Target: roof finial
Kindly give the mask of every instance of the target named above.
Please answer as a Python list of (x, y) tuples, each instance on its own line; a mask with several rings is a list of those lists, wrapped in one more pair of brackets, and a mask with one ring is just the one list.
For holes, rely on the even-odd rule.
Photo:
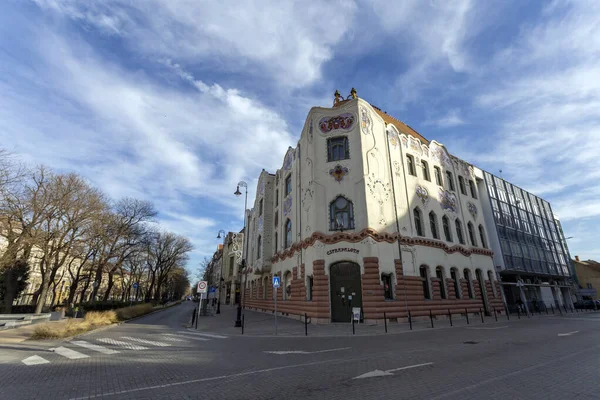
[(358, 98), (357, 96), (357, 92), (355, 88), (353, 87), (351, 90), (350, 94), (352, 98), (352, 99), (356, 99)]
[(335, 98), (334, 100), (334, 104), (333, 105), (335, 106), (339, 104), (342, 97), (339, 91), (340, 90), (336, 90), (334, 94)]

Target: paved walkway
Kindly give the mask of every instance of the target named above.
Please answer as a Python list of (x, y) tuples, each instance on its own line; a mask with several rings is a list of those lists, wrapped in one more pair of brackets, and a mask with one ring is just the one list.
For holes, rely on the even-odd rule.
[[(365, 336), (382, 335), (386, 334), (386, 328), (382, 321), (378, 324), (355, 323), (354, 331), (351, 323), (309, 324), (305, 325), (303, 321), (282, 316), (277, 317), (277, 333), (275, 327), (275, 318), (273, 313), (266, 313), (247, 310), (243, 310), (244, 320), (244, 336), (349, 336), (356, 335)], [(197, 330), (215, 332), (230, 335), (242, 335), (242, 330), (234, 326), (236, 318), (237, 308), (227, 305), (221, 305), (221, 314), (216, 314), (210, 306), (211, 316), (200, 316)], [(466, 326), (479, 329), (487, 329), (486, 326), (496, 322), (496, 316), (488, 316), (481, 319), (481, 315), (470, 315), (469, 320), (459, 315), (452, 315), (452, 327)], [(527, 316), (514, 314), (510, 314), (510, 321), (545, 318), (565, 318), (594, 313), (595, 311), (580, 311), (562, 315), (555, 311), (555, 315), (551, 312)], [(387, 334), (411, 332), (411, 324), (404, 322), (387, 322)], [(412, 323), (412, 330), (432, 329), (432, 324), (429, 318), (420, 318)], [(439, 316), (433, 319), (433, 328), (451, 328), (450, 319), (446, 316)], [(506, 315), (497, 315), (497, 322), (508, 321)], [(191, 327), (192, 316), (190, 312), (188, 323)]]

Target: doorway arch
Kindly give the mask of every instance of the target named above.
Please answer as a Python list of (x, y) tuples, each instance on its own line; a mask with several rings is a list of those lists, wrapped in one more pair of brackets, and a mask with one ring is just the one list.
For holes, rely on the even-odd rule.
[(362, 296), (361, 275), (360, 266), (353, 262), (343, 261), (335, 263), (330, 266), (330, 294), (331, 316), (332, 322), (351, 322), (352, 315), (352, 311), (351, 307), (358, 307), (362, 308)]

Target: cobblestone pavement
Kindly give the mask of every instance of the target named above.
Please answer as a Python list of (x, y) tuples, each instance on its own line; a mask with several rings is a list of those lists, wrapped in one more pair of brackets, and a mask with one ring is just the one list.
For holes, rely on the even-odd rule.
[[(381, 327), (362, 327), (362, 336), (335, 336), (338, 326), (318, 328), (325, 334), (305, 337), (267, 336), (273, 328), (270, 320), (258, 321), (262, 314), (250, 315), (250, 320), (256, 320), (255, 335), (226, 334), (236, 315), (230, 308), (218, 316), (201, 318), (197, 331), (188, 327), (194, 304), (188, 302), (129, 323), (62, 342), (25, 342), (12, 346), (0, 346), (0, 399), (318, 399), (390, 398), (405, 399), (600, 399), (600, 314), (588, 313), (541, 317), (481, 322), (449, 327), (449, 321), (435, 321), (436, 329), (427, 328), (425, 323), (410, 331), (380, 333)], [(282, 329), (298, 323), (281, 319)]]

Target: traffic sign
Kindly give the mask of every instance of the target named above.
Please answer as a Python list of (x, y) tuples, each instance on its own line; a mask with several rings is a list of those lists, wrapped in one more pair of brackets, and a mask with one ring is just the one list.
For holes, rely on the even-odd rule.
[(139, 285), (136, 281), (135, 283), (133, 283), (132, 287), (134, 288), (132, 289), (136, 289), (140, 286)]
[(273, 276), (273, 281), (272, 283), (274, 288), (279, 288), (280, 286), (280, 277), (276, 276)]
[(209, 292), (210, 293), (214, 293), (216, 292), (216, 288), (214, 287), (210, 287)]
[(200, 293), (207, 293), (208, 286), (206, 281), (200, 281), (199, 283), (198, 281), (197, 291)]

